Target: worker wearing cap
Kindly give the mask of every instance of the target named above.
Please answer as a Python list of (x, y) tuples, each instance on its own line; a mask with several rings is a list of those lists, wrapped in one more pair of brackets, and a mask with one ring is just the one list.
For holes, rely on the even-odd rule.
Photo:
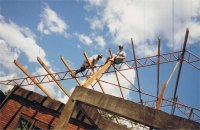
[(122, 45), (117, 46), (119, 47), (119, 51), (115, 57), (114, 60), (114, 64), (119, 64), (123, 62), (126, 57), (126, 54), (124, 50)]
[[(101, 54), (96, 54), (92, 56), (88, 59), (91, 61), (91, 66), (94, 67), (101, 58), (102, 60), (103, 55)], [(89, 61), (85, 60), (80, 68), (80, 69), (77, 70), (73, 73), (72, 74), (73, 77), (75, 77), (75, 75), (81, 72), (83, 72), (90, 67), (88, 62)]]
[[(107, 58), (106, 63), (110, 60), (111, 61), (113, 62), (111, 63), (118, 64), (123, 63), (124, 59), (126, 58), (126, 54), (124, 50), (122, 45), (117, 46), (119, 47), (119, 52), (117, 54), (113, 54), (112, 57), (110, 56)], [(114, 59), (111, 58), (115, 57), (114, 58)]]

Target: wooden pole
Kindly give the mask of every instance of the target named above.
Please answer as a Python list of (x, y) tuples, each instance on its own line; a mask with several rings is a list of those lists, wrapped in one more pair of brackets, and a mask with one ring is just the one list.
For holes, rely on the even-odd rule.
[[(114, 71), (116, 76), (118, 85), (123, 99), (124, 99), (124, 94), (123, 96), (122, 88), (119, 86), (121, 86), (119, 80), (116, 68), (114, 64), (113, 65)], [(109, 52), (111, 59), (113, 56), (113, 54), (111, 49), (109, 47)]]
[(92, 65), (91, 61), (90, 61), (88, 56), (85, 51), (83, 53), (90, 67), (93, 72), (94, 72), (94, 67)]
[[(160, 73), (160, 39), (158, 36), (158, 54), (157, 59), (158, 57), (157, 62), (157, 98), (159, 94), (159, 87)], [(157, 99), (158, 101), (158, 98)]]
[(133, 40), (133, 38), (131, 38), (132, 47), (133, 51), (134, 60), (136, 73), (138, 86), (139, 91), (138, 89), (139, 93), (139, 95), (141, 104), (143, 104), (142, 99), (140, 87), (140, 84), (138, 71), (137, 67), (138, 69), (137, 65), (137, 61), (135, 51)]
[(182, 52), (180, 59), (179, 58), (180, 64), (178, 70), (178, 74), (176, 79), (175, 90), (174, 88), (173, 102), (174, 100), (171, 112), (172, 116), (174, 113), (176, 108), (175, 105), (175, 100), (178, 87), (179, 81), (180, 76), (183, 62), (184, 61), (184, 57), (186, 49), (187, 42), (189, 34), (189, 30), (187, 27), (186, 31), (184, 41)]
[(55, 82), (62, 90), (68, 97), (70, 97), (70, 93), (66, 91), (66, 90), (59, 81), (55, 80), (57, 79), (55, 78), (50, 70), (38, 56), (37, 59), (38, 61), (46, 71), (51, 77)]
[[(94, 74), (94, 68), (91, 64), (91, 62), (86, 52), (84, 50), (84, 53), (83, 53), (86, 59), (89, 64), (90, 67)], [(103, 89), (102, 85), (99, 80), (98, 77), (96, 79), (103, 93), (105, 93), (104, 89)]]
[(54, 100), (54, 99), (43, 87), (39, 84), (37, 80), (34, 80), (36, 79), (31, 77), (33, 77), (21, 64), (16, 60), (14, 60), (15, 65), (19, 67), (18, 68), (22, 69), (20, 70), (22, 71), (33, 81), (31, 82), (35, 82), (33, 83), (38, 86), (50, 99)]
[[(68, 69), (72, 75), (73, 71), (72, 70), (65, 59), (64, 58), (62, 55), (61, 57), (60, 57), (62, 61)], [(75, 79), (79, 85), (80, 87), (81, 85), (81, 84), (79, 80), (77, 79), (79, 78), (75, 78)]]
[(113, 64), (113, 67), (115, 71), (114, 71), (116, 76), (118, 85), (123, 99), (124, 99), (124, 94), (123, 96), (122, 88), (119, 86), (121, 86), (119, 80), (119, 79), (115, 66)]

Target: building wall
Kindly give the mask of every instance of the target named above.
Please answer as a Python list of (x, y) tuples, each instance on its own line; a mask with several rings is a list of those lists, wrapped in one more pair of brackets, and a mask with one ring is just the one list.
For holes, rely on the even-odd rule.
[[(57, 101), (53, 101), (36, 93), (19, 88), (13, 94), (12, 93), (0, 110), (0, 129), (16, 129), (19, 125), (19, 119), (23, 118), (24, 119), (32, 123), (34, 120), (36, 126), (42, 129), (51, 129), (55, 126), (64, 105), (64, 104), (61, 103)], [(84, 125), (77, 125), (76, 120), (74, 123), (74, 121), (69, 123), (66, 129), (71, 130), (84, 129)]]

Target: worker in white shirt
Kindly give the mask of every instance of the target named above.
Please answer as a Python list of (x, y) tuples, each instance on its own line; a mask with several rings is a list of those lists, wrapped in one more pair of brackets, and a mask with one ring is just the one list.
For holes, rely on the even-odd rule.
[[(89, 59), (91, 63), (91, 66), (94, 67), (101, 58), (102, 60), (103, 55), (101, 54), (96, 54), (92, 56), (89, 58)], [(72, 73), (72, 76), (75, 77), (76, 75), (77, 74), (81, 72), (83, 72), (87, 69), (89, 69), (89, 67), (90, 67), (88, 62), (86, 61), (88, 60), (85, 60), (80, 68), (81, 69), (79, 69)]]
[[(113, 54), (114, 59), (113, 63), (116, 64), (124, 63), (123, 62), (126, 57), (126, 54), (124, 50), (122, 45), (117, 46), (119, 47), (119, 51), (116, 56), (116, 54)], [(106, 60), (106, 64), (108, 61), (109, 60), (111, 60), (111, 57), (107, 57), (109, 58)]]
[(126, 57), (126, 54), (124, 50), (122, 45), (117, 46), (119, 47), (119, 51), (115, 57), (114, 60), (114, 64), (119, 64), (123, 62)]

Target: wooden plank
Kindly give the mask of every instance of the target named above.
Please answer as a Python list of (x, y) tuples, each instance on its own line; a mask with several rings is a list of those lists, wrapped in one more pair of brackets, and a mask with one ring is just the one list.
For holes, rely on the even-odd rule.
[(159, 97), (158, 98), (157, 104), (156, 105), (156, 109), (160, 109), (160, 108), (164, 94), (165, 91), (167, 87), (167, 83), (164, 83), (162, 87), (162, 89)]
[(62, 90), (68, 97), (70, 97), (70, 93), (68, 92), (67, 91), (62, 85), (59, 81), (58, 82), (54, 76), (53, 76), (51, 71), (49, 69), (39, 57), (37, 57), (37, 59), (38, 61), (47, 72), (55, 82)]
[(174, 68), (167, 81), (168, 82), (166, 82), (163, 84), (161, 92), (159, 98), (158, 96), (158, 100), (156, 104), (156, 109), (160, 109), (160, 108), (164, 94), (167, 87), (176, 69), (179, 63), (180, 62), (177, 62)]
[(92, 76), (82, 84), (83, 87), (87, 87), (97, 78), (109, 68), (112, 63), (112, 61), (110, 61), (114, 59), (113, 57), (112, 59), (108, 61), (107, 63), (103, 65), (101, 69)]
[(15, 65), (19, 67), (32, 81), (32, 82), (40, 88), (50, 99), (54, 100), (54, 99), (43, 87), (39, 84), (37, 80), (34, 80), (36, 79), (31, 77), (33, 77), (21, 64), (16, 60), (14, 60)]
[[(72, 70), (63, 56), (60, 57), (62, 61), (68, 69), (70, 72), (72, 76), (73, 71)], [(75, 79), (79, 85), (80, 87), (81, 85), (81, 84), (79, 80), (77, 79), (79, 78), (75, 78)]]

